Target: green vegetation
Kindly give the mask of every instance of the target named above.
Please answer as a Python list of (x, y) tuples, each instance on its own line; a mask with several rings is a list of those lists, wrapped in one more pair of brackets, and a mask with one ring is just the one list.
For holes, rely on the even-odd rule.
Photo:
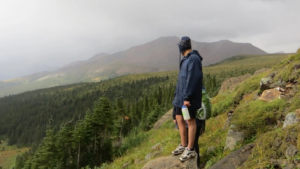
[(288, 56), (287, 54), (271, 54), (273, 55), (257, 56), (250, 56), (246, 55), (240, 56), (235, 56), (227, 59), (221, 62), (204, 68), (203, 70), (205, 77), (204, 75), (204, 80), (209, 80), (214, 77), (215, 82), (213, 83), (207, 83), (211, 85), (206, 85), (208, 86), (210, 90), (208, 90), (211, 96), (215, 96), (218, 92), (223, 81), (231, 77), (235, 77), (247, 74), (247, 73), (252, 74), (257, 70), (264, 68), (270, 68), (278, 64), (279, 61)]
[[(230, 111), (234, 111), (230, 125), (231, 124), (237, 125), (238, 129), (245, 132), (246, 136), (245, 140), (236, 146), (237, 149), (249, 143), (253, 143), (256, 145), (251, 155), (245, 164), (245, 168), (264, 168), (268, 169), (275, 168), (282, 169), (284, 166), (274, 165), (269, 159), (286, 160), (285, 153), (288, 146), (295, 145), (300, 149), (300, 144), (299, 125), (295, 125), (282, 129), (280, 122), (285, 115), (289, 112), (289, 110), (293, 111), (300, 108), (299, 99), (300, 101), (298, 90), (300, 86), (298, 85), (294, 89), (295, 94), (293, 98), (279, 99), (269, 102), (265, 102), (258, 100), (259, 88), (259, 83), (261, 78), (265, 77), (270, 73), (274, 71), (279, 74), (286, 70), (281, 68), (288, 65), (283, 65), (280, 63), (270, 71), (253, 76), (249, 78), (237, 86), (233, 92), (224, 91), (212, 99), (214, 116), (207, 121), (206, 132), (199, 138), (201, 159), (201, 164), (203, 168), (208, 168), (233, 151), (224, 150), (225, 142), (227, 134), (227, 128), (223, 129), (227, 117), (226, 113)], [(151, 138), (155, 139), (163, 137), (165, 138), (154, 142), (146, 141), (134, 148), (129, 149), (125, 155), (114, 160), (113, 163), (105, 164), (100, 168), (121, 168), (124, 164), (129, 163), (129, 168), (141, 168), (147, 161), (143, 160), (146, 154), (150, 152), (150, 147), (160, 142), (166, 147), (160, 156), (170, 155), (170, 152), (177, 146), (179, 139), (178, 131), (173, 129), (169, 132), (165, 132), (166, 128), (152, 131), (146, 133), (148, 140)], [(299, 153), (292, 159), (287, 159), (287, 161), (300, 159)], [(207, 153), (208, 147), (214, 147), (214, 151)], [(299, 57), (300, 55), (292, 55), (288, 60)], [(166, 125), (171, 127), (171, 122), (167, 122)], [(300, 77), (298, 74), (296, 80), (300, 81)], [(169, 141), (172, 138), (177, 141)], [(164, 144), (168, 140), (168, 145)]]
[[(170, 108), (176, 82), (177, 72), (174, 71), (170, 72), (164, 72), (125, 76), (101, 82), (93, 83), (82, 83), (37, 90), (16, 95), (0, 98), (0, 136), (4, 136), (9, 139), (9, 144), (28, 145), (39, 142), (45, 135), (46, 125), (48, 120), (52, 116), (54, 125), (56, 132), (61, 124), (72, 119), (76, 119), (80, 116), (84, 116), (85, 112), (91, 108), (95, 100), (102, 96), (107, 97), (113, 104), (120, 97), (127, 110), (133, 115), (137, 114), (137, 117), (144, 116), (153, 116), (149, 120), (155, 121), (157, 116), (149, 111), (141, 110), (143, 104), (147, 103), (148, 108), (154, 109), (154, 102), (159, 91), (163, 92), (164, 98), (163, 109)], [(230, 59), (214, 66), (206, 67), (203, 69), (204, 73), (204, 86), (206, 86), (207, 91), (210, 96), (216, 95), (223, 81), (227, 78), (253, 72), (264, 67), (269, 67), (278, 62), (278, 59), (286, 57), (286, 55), (269, 55), (265, 56), (245, 56), (240, 59)], [(136, 126), (138, 119), (132, 121), (131, 126)], [(213, 111), (219, 114), (224, 110)], [(222, 106), (213, 106), (218, 107), (222, 108)]]
[[(64, 86), (28, 92), (18, 95), (6, 97), (0, 99), (0, 135), (9, 137), (9, 144), (29, 145), (32, 143), (38, 143), (45, 135), (46, 125), (48, 120), (52, 115), (54, 128), (57, 132), (61, 124), (72, 119), (75, 120), (85, 115), (86, 111), (92, 108), (94, 103), (99, 97), (104, 96), (108, 98), (112, 104), (112, 111), (117, 106), (116, 102), (122, 102), (125, 111), (121, 114), (130, 118), (130, 127), (121, 131), (125, 134), (133, 127), (140, 123), (141, 116), (147, 117), (152, 115), (148, 122), (150, 124), (157, 120), (158, 114), (172, 107), (171, 103), (175, 87), (174, 77), (169, 78), (177, 75), (171, 71), (157, 74), (148, 74), (122, 77), (100, 83), (87, 83)], [(157, 103), (159, 103), (161, 109), (154, 112)], [(122, 118), (121, 115), (117, 118)], [(151, 109), (153, 111), (147, 111)], [(149, 128), (150, 126), (144, 126)]]
[[(119, 156), (129, 153), (135, 147), (154, 137), (160, 137), (151, 132), (147, 132), (162, 114), (172, 107), (171, 102), (173, 97), (177, 75), (177, 72), (162, 72), (146, 74), (125, 76), (97, 83), (83, 83), (38, 90), (17, 95), (6, 97), (0, 99), (0, 114), (2, 118), (0, 120), (0, 136), (9, 138), (9, 144), (29, 145), (33, 143), (38, 143), (45, 136), (44, 131), (47, 129), (47, 135), (38, 149), (36, 145), (25, 155), (18, 159), (18, 166), (22, 166), (27, 163), (39, 165), (43, 163), (43, 159), (48, 159), (49, 166), (53, 166), (54, 163), (71, 167), (98, 166), (105, 162), (109, 162), (113, 159), (119, 159)], [(94, 107), (102, 101), (95, 101), (102, 97), (108, 98), (111, 111), (113, 129), (108, 129), (110, 136), (105, 138), (103, 143), (113, 147), (106, 159), (95, 156), (97, 160), (91, 156), (89, 150), (96, 147), (88, 141), (83, 141), (85, 133), (79, 128), (86, 128), (86, 120), (95, 115)], [(217, 90), (226, 77), (238, 76), (247, 73), (252, 73), (256, 70), (261, 69), (263, 66), (270, 67), (279, 61), (276, 59), (286, 57), (283, 55), (273, 55), (269, 56), (260, 56), (262, 60), (266, 57), (266, 65), (260, 65), (256, 66), (249, 60), (258, 62), (256, 56), (248, 56), (241, 59), (237, 59), (210, 67), (204, 68), (205, 79), (204, 84), (211, 96), (215, 95)], [(225, 116), (220, 120), (218, 115), (226, 112), (243, 102), (243, 96), (246, 96), (257, 89), (257, 81), (264, 75), (260, 75), (251, 78), (236, 88), (234, 92), (230, 94), (221, 94), (212, 101), (219, 106), (212, 106), (220, 109), (213, 109), (215, 118), (211, 119), (208, 125), (214, 123), (222, 124)], [(210, 129), (208, 126), (207, 131), (212, 131), (204, 134), (202, 138), (211, 142), (206, 146), (217, 146), (218, 150), (222, 150), (221, 142), (225, 140), (227, 131), (219, 129)], [(201, 151), (205, 160), (203, 164), (209, 163), (212, 164), (219, 159), (229, 153), (221, 151), (223, 155), (213, 154), (205, 154), (206, 150), (202, 149)], [(173, 130), (171, 123), (165, 126), (165, 131), (163, 139), (168, 139), (178, 137), (176, 133), (169, 137), (166, 133)], [(71, 151), (54, 156), (49, 153), (49, 149), (54, 152), (59, 149), (66, 149), (65, 146), (69, 147)], [(174, 144), (163, 144), (170, 148), (165, 148), (163, 154), (169, 154), (170, 150), (177, 146), (178, 140), (174, 139)], [(104, 150), (99, 145), (96, 150), (99, 156)], [(48, 122), (50, 117), (52, 117), (51, 128), (46, 128)], [(232, 65), (246, 64), (243, 67), (236, 67)], [(104, 140), (100, 136), (95, 140), (98, 143), (97, 139)], [(65, 135), (68, 135), (70, 140), (66, 140)], [(66, 158), (66, 153), (73, 155)], [(67, 145), (61, 145), (61, 142), (66, 142)], [(76, 161), (80, 159), (79, 165)], [(78, 158), (79, 150), (81, 155)], [(37, 157), (36, 154), (43, 154)], [(52, 140), (53, 144), (48, 144)], [(220, 140), (216, 142), (211, 140)], [(89, 131), (93, 132), (94, 128)], [(119, 143), (123, 140), (122, 144)]]
[(0, 168), (2, 167), (4, 169), (8, 168), (10, 169), (14, 167), (15, 166), (16, 158), (17, 157), (21, 155), (25, 152), (28, 151), (29, 148), (20, 148), (16, 146), (9, 146), (7, 142), (8, 141), (0, 140)]

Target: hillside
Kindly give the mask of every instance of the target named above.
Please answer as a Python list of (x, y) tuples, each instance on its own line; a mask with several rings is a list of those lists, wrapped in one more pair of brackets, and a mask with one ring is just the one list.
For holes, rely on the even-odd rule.
[[(37, 142), (44, 137), (44, 133), (48, 119), (52, 116), (54, 121), (53, 124), (57, 127), (62, 123), (72, 119), (76, 119), (90, 109), (94, 103), (99, 97), (104, 96), (108, 97), (112, 102), (123, 95), (122, 99), (127, 106), (134, 106), (138, 102), (142, 103), (147, 95), (149, 100), (155, 93), (151, 94), (151, 91), (157, 92), (159, 85), (164, 92), (171, 92), (175, 89), (177, 74), (176, 70), (171, 72), (166, 72), (143, 74), (125, 76), (101, 82), (93, 83), (82, 83), (37, 90), (7, 97), (0, 98), (0, 136), (7, 136), (10, 140), (10, 144), (30, 145), (32, 143)], [(205, 75), (204, 80), (204, 84), (211, 96), (216, 95), (224, 80), (231, 77), (243, 75), (248, 73), (253, 74), (256, 70), (264, 68), (269, 68), (280, 60), (286, 57), (286, 55), (267, 55), (265, 56), (246, 56), (241, 59), (236, 59), (213, 66), (207, 67), (203, 69)], [(169, 97), (166, 101), (167, 105), (166, 108), (172, 105)], [(138, 85), (138, 91), (136, 89)]]
[[(38, 141), (45, 136), (46, 125), (52, 115), (52, 125), (56, 131), (60, 129), (61, 124), (73, 119), (73, 123), (86, 115), (87, 110), (92, 110), (95, 102), (98, 98), (104, 96), (108, 98), (116, 110), (118, 100), (122, 96), (122, 104), (126, 105), (127, 112), (123, 113), (131, 120), (125, 125), (127, 129), (121, 132), (125, 135), (130, 134), (130, 137), (135, 138), (130, 132), (136, 126), (141, 124), (139, 121), (146, 118), (147, 122), (143, 124), (143, 128), (147, 131), (152, 125), (170, 106), (177, 76), (177, 71), (172, 72), (165, 72), (125, 76), (97, 83), (82, 83), (45, 89), (25, 93), (8, 97), (0, 98), (0, 113), (1, 117), (0, 128), (1, 133), (0, 138), (9, 138), (10, 144), (29, 145)], [(257, 70), (266, 67), (270, 67), (286, 57), (286, 55), (267, 55), (259, 57), (259, 61), (256, 56), (246, 56), (241, 59), (230, 59), (231, 61), (204, 68), (204, 72), (206, 75), (204, 83), (212, 97), (220, 87), (225, 78), (243, 75), (248, 73), (252, 74)], [(165, 106), (161, 109), (155, 109), (157, 102)], [(162, 91), (162, 99), (157, 99), (159, 91)], [(146, 111), (148, 107), (152, 107), (153, 111)], [(242, 64), (244, 67), (237, 67)], [(265, 64), (257, 64), (263, 62)], [(162, 104), (159, 100), (163, 100)], [(132, 117), (136, 117), (135, 121)], [(113, 114), (116, 115), (114, 110)]]
[[(178, 49), (176, 44), (180, 41), (178, 37), (163, 37), (144, 44), (133, 47), (127, 50), (118, 52), (113, 54), (101, 53), (85, 61), (80, 61), (68, 64), (57, 70), (50, 72), (42, 72), (19, 78), (0, 82), (0, 97), (5, 95), (14, 94), (26, 91), (43, 88), (82, 82), (97, 82), (124, 75), (131, 74), (177, 70), (178, 68)], [(192, 41), (193, 48), (199, 51), (204, 58), (203, 64), (204, 66), (218, 62), (232, 56), (248, 54), (251, 55), (263, 55), (268, 53), (248, 43), (237, 43), (226, 40), (216, 42), (208, 43)]]
[[(299, 135), (300, 105), (299, 101), (300, 63), (300, 52), (280, 62), (271, 69), (256, 74), (237, 84), (236, 87), (232, 87), (220, 93), (212, 99), (214, 117), (207, 120), (205, 133), (199, 139), (202, 168), (209, 169), (217, 169), (222, 168), (230, 169), (241, 168), (250, 169), (254, 168), (275, 169), (295, 169), (300, 167), (299, 160), (299, 150), (300, 146), (299, 141)], [(127, 151), (125, 155), (116, 159), (111, 163), (102, 165), (101, 169), (120, 168), (126, 165), (128, 168), (137, 169), (141, 168), (155, 159), (157, 163), (166, 158), (172, 159), (170, 155), (171, 151), (177, 146), (180, 141), (179, 132), (174, 129), (174, 125), (170, 118), (160, 129), (142, 133), (147, 136), (141, 144)], [(158, 153), (151, 148), (158, 143), (162, 150)], [(151, 153), (156, 155), (145, 159)], [(169, 168), (167, 166), (162, 168)]]

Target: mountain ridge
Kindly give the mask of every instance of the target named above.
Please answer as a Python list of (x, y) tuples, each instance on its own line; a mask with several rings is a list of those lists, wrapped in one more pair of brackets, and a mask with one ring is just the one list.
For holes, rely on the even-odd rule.
[[(175, 36), (168, 36), (166, 37), (161, 37), (152, 41), (139, 45), (131, 47), (129, 49), (111, 54), (105, 53), (99, 53), (88, 59), (83, 61), (78, 61), (67, 64), (56, 70), (47, 72), (41, 72), (1, 82), (0, 85), (0, 90), (4, 95), (13, 94), (26, 91), (53, 86), (82, 82), (97, 82), (103, 80), (128, 74), (144, 73), (151, 72), (169, 71), (178, 69), (178, 49), (177, 44), (180, 39)], [(246, 54), (260, 55), (268, 53), (256, 47), (249, 43), (238, 43), (227, 40), (223, 40), (216, 42), (199, 42), (192, 40), (192, 48), (199, 51), (204, 58), (203, 62), (203, 66), (218, 62), (232, 56)], [(10, 89), (13, 85), (14, 90)]]

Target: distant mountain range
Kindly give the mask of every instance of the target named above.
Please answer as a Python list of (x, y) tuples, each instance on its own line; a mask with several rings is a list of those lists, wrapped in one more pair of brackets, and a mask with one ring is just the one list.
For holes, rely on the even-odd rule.
[[(41, 72), (11, 80), (0, 81), (0, 97), (5, 95), (14, 94), (30, 90), (60, 85), (82, 82), (94, 82), (128, 74), (176, 70), (178, 69), (178, 60), (179, 54), (177, 44), (180, 39), (177, 37), (162, 37), (148, 43), (133, 47), (125, 51), (121, 51), (113, 54), (102, 53), (98, 54), (86, 61), (78, 61), (64, 66), (57, 70), (49, 72)], [(268, 53), (256, 47), (249, 43), (237, 43), (226, 40), (221, 40), (221, 41), (209, 43), (192, 41), (192, 48), (199, 51), (203, 58), (203, 66), (214, 64), (232, 56), (247, 54), (248, 55), (263, 55)]]

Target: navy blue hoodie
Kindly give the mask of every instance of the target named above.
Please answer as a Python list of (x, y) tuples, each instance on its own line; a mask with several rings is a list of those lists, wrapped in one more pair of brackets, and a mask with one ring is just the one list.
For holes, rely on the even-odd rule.
[(202, 72), (202, 58), (198, 52), (199, 51), (193, 50), (192, 51), (188, 53), (188, 55), (182, 58), (180, 65), (180, 71), (178, 77), (175, 93), (175, 96), (173, 101), (173, 105), (177, 107), (182, 107), (184, 101), (190, 101), (191, 107), (188, 108), (193, 109), (197, 109), (201, 108), (202, 94), (203, 73)]

